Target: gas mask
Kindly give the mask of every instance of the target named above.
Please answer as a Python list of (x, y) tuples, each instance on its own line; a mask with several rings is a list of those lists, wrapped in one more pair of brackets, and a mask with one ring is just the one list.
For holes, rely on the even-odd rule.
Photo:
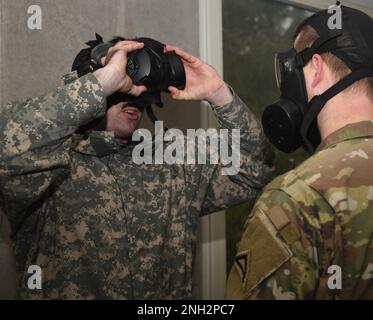
[[(313, 154), (321, 141), (320, 135), (317, 123), (317, 116), (328, 101), (360, 79), (373, 76), (373, 36), (368, 34), (368, 30), (373, 30), (373, 20), (365, 14), (357, 10), (342, 6), (342, 29), (332, 30), (328, 28), (328, 20), (330, 16), (327, 10), (317, 13), (309, 18), (298, 28), (297, 34), (306, 25), (312, 26), (318, 33), (320, 37), (314, 42), (312, 46), (298, 53), (294, 48), (284, 53), (277, 54), (275, 58), (275, 69), (277, 85), (281, 92), (280, 100), (266, 108), (262, 117), (262, 123), (265, 134), (271, 143), (278, 149), (289, 154), (302, 146), (309, 154)], [(312, 58), (314, 54), (321, 54), (331, 52), (340, 59), (351, 69), (351, 73), (320, 95), (314, 97), (309, 101), (307, 93), (303, 68)]]
[[(184, 89), (186, 80), (184, 67), (180, 57), (173, 52), (164, 52), (165, 45), (155, 40), (148, 38), (137, 38), (132, 41), (144, 42), (144, 48), (130, 53), (126, 56), (128, 60), (127, 65), (126, 72), (132, 80), (135, 85), (144, 85), (160, 92), (167, 92), (169, 86), (173, 86), (179, 89)], [(113, 41), (101, 43), (94, 47), (91, 53), (91, 61), (92, 69), (94, 70), (102, 67), (100, 60), (107, 55), (108, 50), (118, 42), (126, 39), (118, 37)]]
[[(155, 40), (148, 38), (137, 38), (132, 41), (144, 42), (144, 47), (128, 54), (127, 59), (128, 59), (126, 72), (130, 77), (135, 85), (145, 85), (148, 90), (137, 97), (119, 92), (115, 93), (108, 98), (108, 107), (122, 101), (129, 101), (143, 113), (145, 109), (149, 117), (154, 123), (157, 120), (154, 114), (151, 106), (154, 104), (162, 108), (161, 92), (168, 92), (168, 87), (173, 86), (181, 90), (185, 88), (186, 82), (186, 78), (184, 66), (180, 57), (174, 52), (164, 52), (165, 45)], [(86, 43), (91, 48), (82, 50), (74, 62), (73, 69), (78, 71), (79, 76), (92, 72), (103, 67), (100, 60), (107, 55), (108, 50), (120, 41), (127, 40), (121, 37), (117, 37), (108, 42), (104, 42), (102, 37), (96, 33), (96, 39)]]

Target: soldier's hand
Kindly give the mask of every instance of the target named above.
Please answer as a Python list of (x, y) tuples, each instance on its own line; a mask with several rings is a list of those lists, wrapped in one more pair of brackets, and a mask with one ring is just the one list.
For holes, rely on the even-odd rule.
[(233, 98), (231, 93), (228, 87), (214, 68), (188, 53), (185, 52), (178, 48), (168, 45), (166, 47), (166, 52), (175, 51), (175, 53), (181, 57), (185, 68), (186, 76), (186, 86), (184, 90), (180, 90), (172, 86), (168, 88), (173, 98), (179, 100), (206, 100), (213, 104), (221, 106), (231, 102)]
[(134, 85), (131, 78), (126, 74), (127, 60), (127, 54), (133, 51), (143, 48), (144, 44), (133, 41), (121, 41), (109, 49), (106, 57), (102, 58), (102, 63), (104, 67), (94, 72), (95, 75), (98, 79), (103, 87), (105, 94), (108, 96), (118, 91), (136, 96), (137, 96), (146, 91), (146, 86), (138, 86)]

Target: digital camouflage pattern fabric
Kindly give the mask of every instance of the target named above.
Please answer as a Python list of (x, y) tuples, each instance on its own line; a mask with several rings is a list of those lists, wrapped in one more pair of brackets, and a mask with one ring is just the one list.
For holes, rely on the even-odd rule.
[[(196, 242), (196, 234), (199, 216), (223, 209), (254, 197), (266, 182), (272, 171), (272, 154), (262, 132), (260, 124), (241, 100), (235, 94), (233, 102), (225, 106), (212, 106), (223, 128), (241, 128), (241, 170), (236, 176), (220, 176), (221, 165), (135, 165), (131, 158), (132, 147), (119, 144), (111, 132), (93, 131), (86, 135), (76, 135), (77, 128), (106, 113), (106, 101), (101, 86), (92, 73), (79, 79), (68, 76), (70, 83), (60, 87), (54, 93), (20, 103), (12, 103), (2, 108), (0, 118), (0, 162), (1, 204), (11, 224), (19, 278), (21, 298), (86, 299), (192, 299), (192, 268)], [(27, 285), (27, 270), (30, 265), (39, 265), (42, 270), (42, 290), (28, 290)]]
[(237, 255), (229, 277), (226, 297), (232, 299), (373, 299), (373, 176), (372, 172), (373, 150), (373, 120), (349, 125), (332, 134), (320, 145), (317, 153), (295, 169), (271, 182), (264, 190), (247, 221), (242, 239), (237, 246)]

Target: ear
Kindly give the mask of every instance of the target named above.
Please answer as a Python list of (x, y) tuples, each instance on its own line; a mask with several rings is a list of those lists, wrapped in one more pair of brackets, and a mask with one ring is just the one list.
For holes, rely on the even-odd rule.
[(324, 75), (325, 62), (320, 54), (314, 54), (311, 60), (312, 80), (312, 86), (313, 88), (317, 87), (323, 79)]

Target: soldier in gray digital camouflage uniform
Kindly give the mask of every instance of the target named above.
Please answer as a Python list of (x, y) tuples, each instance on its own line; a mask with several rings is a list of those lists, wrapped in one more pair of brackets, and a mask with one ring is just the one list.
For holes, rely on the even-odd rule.
[[(107, 112), (106, 98), (118, 91), (138, 96), (146, 89), (141, 86), (135, 86), (125, 72), (127, 53), (141, 48), (142, 44), (130, 41), (121, 41), (110, 49), (105, 67), (78, 79), (75, 72), (66, 77), (66, 84), (49, 94), (20, 103), (10, 103), (0, 110), (0, 161), (1, 205), (10, 221), (19, 277), (20, 297), (26, 299), (187, 299), (192, 297), (192, 268), (196, 244), (196, 234), (199, 217), (237, 204), (255, 196), (268, 180), (272, 170), (272, 154), (256, 118), (241, 100), (221, 79), (213, 68), (179, 49), (168, 46), (166, 50), (174, 50), (182, 58), (186, 69), (187, 83), (185, 90), (170, 88), (173, 99), (207, 100), (211, 105), (223, 129), (241, 129), (241, 161), (239, 174), (232, 176), (221, 175), (222, 164), (190, 165), (135, 165), (131, 155), (133, 147), (126, 143), (138, 125), (141, 117), (140, 111), (124, 101), (110, 107)], [(29, 290), (27, 286), (27, 268), (32, 265), (39, 265), (42, 271), (42, 290)], [(106, 115), (106, 131), (91, 130), (83, 134), (77, 134), (77, 129), (95, 119)]]

